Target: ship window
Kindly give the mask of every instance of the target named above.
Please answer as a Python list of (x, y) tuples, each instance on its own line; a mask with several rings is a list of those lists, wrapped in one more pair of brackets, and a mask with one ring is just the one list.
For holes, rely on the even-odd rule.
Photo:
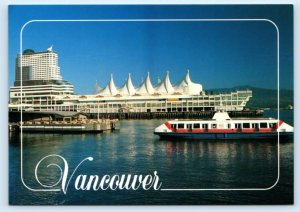
[(236, 129), (240, 129), (241, 127), (241, 123), (235, 123), (235, 127)]
[(196, 128), (200, 128), (200, 124), (198, 123), (194, 123), (193, 126), (194, 130)]
[(174, 129), (176, 129), (176, 124), (171, 124), (171, 127)]
[(216, 124), (212, 124), (212, 128), (216, 128), (218, 126)]
[(268, 128), (268, 124), (266, 123), (260, 123), (260, 128)]
[(204, 129), (208, 129), (208, 124), (202, 124), (202, 128)]
[(178, 123), (178, 129), (179, 129), (182, 128), (180, 129), (184, 128), (184, 124), (182, 123)]
[(227, 126), (229, 130), (231, 128), (231, 124), (229, 124)]
[(243, 128), (250, 128), (250, 123), (243, 123)]
[(259, 124), (257, 123), (253, 123), (252, 126), (252, 128), (258, 128)]
[(276, 127), (276, 123), (269, 123), (269, 128), (275, 128)]

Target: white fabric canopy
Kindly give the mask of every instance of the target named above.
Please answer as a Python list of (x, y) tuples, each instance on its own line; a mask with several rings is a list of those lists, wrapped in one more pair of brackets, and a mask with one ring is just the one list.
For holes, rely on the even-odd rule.
[(195, 83), (191, 81), (189, 74), (189, 70), (188, 69), (185, 77), (178, 86), (175, 87), (176, 92), (178, 92), (184, 94), (195, 95), (200, 94), (200, 93), (203, 89), (201, 84)]
[(132, 82), (130, 72), (127, 79), (127, 80), (122, 87), (123, 88), (121, 88), (118, 90), (119, 94), (123, 96), (123, 95), (127, 96), (125, 95), (133, 95), (137, 92), (136, 91), (134, 87)]
[(137, 88), (137, 92), (135, 93), (142, 94), (146, 94), (150, 95), (154, 93), (155, 92), (150, 79), (150, 74), (148, 71), (146, 79), (143, 82), (141, 86)]
[(106, 87), (99, 92), (99, 95), (106, 96), (114, 96), (118, 94), (118, 90), (114, 83), (113, 79), (113, 75), (111, 74), (110, 80)]
[(195, 83), (191, 81), (189, 73), (189, 70), (188, 70), (185, 77), (177, 86), (173, 86), (170, 80), (169, 72), (167, 71), (166, 75), (163, 81), (161, 82), (154, 88), (151, 82), (149, 71), (146, 77), (142, 84), (137, 88), (135, 88), (132, 82), (131, 76), (129, 73), (127, 80), (120, 89), (117, 88), (113, 80), (112, 74), (110, 80), (105, 88), (101, 90), (98, 94), (104, 96), (113, 96), (117, 95), (126, 96), (130, 96), (138, 94), (141, 95), (146, 95), (159, 94), (163, 95), (174, 94), (180, 95), (178, 94), (193, 95), (199, 95), (203, 88), (201, 84)]
[(163, 94), (172, 94), (174, 93), (174, 89), (170, 81), (169, 75), (169, 71), (168, 70), (164, 79), (155, 89), (156, 93)]

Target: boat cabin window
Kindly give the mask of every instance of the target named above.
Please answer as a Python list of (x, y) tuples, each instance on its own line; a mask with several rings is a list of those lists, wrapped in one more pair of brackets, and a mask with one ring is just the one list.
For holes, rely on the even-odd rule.
[(194, 129), (199, 129), (200, 128), (200, 124), (198, 123), (194, 123), (193, 126)]
[(202, 128), (204, 129), (208, 129), (208, 124), (202, 124)]
[(212, 124), (211, 126), (214, 130), (217, 126), (217, 124)]
[(259, 128), (259, 124), (257, 123), (252, 123), (252, 128)]
[(268, 128), (268, 124), (266, 123), (260, 123), (260, 128)]
[(184, 127), (184, 123), (178, 123), (178, 129), (183, 129)]
[(269, 123), (269, 128), (276, 128), (276, 123)]
[(250, 123), (243, 123), (243, 128), (250, 128)]
[(229, 130), (231, 128), (231, 124), (229, 124), (227, 126)]
[(178, 128), (177, 127), (177, 125), (175, 124), (171, 124), (171, 127), (174, 129)]
[(241, 127), (241, 123), (235, 123), (235, 127), (236, 129), (240, 129)]

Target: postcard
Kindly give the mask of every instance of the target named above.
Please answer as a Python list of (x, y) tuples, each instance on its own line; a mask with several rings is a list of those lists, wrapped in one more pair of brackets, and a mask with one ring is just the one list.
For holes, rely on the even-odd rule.
[(294, 204), (294, 187), (293, 44), (293, 5), (9, 5), (9, 16), (9, 198), (9, 205), (263, 205)]

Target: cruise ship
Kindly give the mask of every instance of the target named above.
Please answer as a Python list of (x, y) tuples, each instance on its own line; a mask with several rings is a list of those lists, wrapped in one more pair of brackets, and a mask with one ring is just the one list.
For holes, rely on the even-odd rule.
[(227, 93), (210, 94), (205, 91), (201, 84), (192, 81), (188, 70), (182, 80), (177, 84), (173, 84), (170, 80), (170, 74), (167, 70), (164, 80), (156, 85), (152, 84), (149, 71), (143, 82), (139, 85), (135, 86), (132, 81), (130, 73), (124, 84), (118, 87), (114, 82), (113, 76), (111, 75), (106, 86), (93, 94), (85, 95), (79, 95), (74, 93), (74, 87), (70, 82), (63, 80), (60, 74), (60, 68), (58, 65), (58, 54), (50, 47), (46, 51), (38, 52), (28, 49), (16, 57), (16, 73), (14, 85), (10, 89), (9, 111), (70, 111), (94, 114), (98, 113), (128, 113), (133, 112), (137, 113), (148, 112), (186, 112), (209, 111), (216, 111), (224, 108), (228, 111), (242, 111), (252, 96), (252, 90), (240, 90)]

